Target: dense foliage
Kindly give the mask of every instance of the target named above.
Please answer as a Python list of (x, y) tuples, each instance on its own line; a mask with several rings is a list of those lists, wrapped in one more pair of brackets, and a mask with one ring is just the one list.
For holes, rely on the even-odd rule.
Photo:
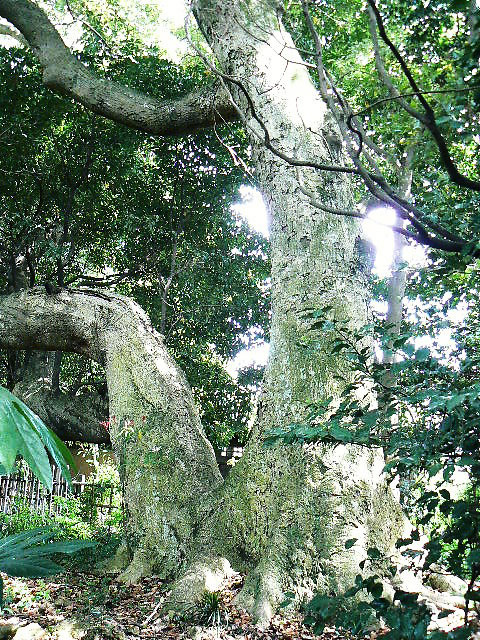
[[(323, 442), (335, 446), (352, 443), (364, 447), (382, 447), (387, 461), (385, 469), (390, 481), (398, 480), (402, 499), (414, 526), (409, 538), (396, 542), (408, 564), (421, 568), (425, 579), (442, 564), (450, 573), (466, 579), (465, 599), (467, 603), (480, 601), (478, 582), (480, 553), (478, 484), (480, 476), (480, 461), (478, 448), (480, 415), (480, 389), (477, 373), (479, 362), (477, 341), (471, 338), (478, 335), (478, 326), (473, 315), (466, 324), (463, 319), (455, 329), (455, 341), (445, 343), (437, 327), (427, 347), (419, 346), (419, 327), (409, 328), (392, 339), (390, 327), (378, 322), (353, 333), (342, 322), (328, 318), (330, 309), (315, 313), (317, 328), (331, 335), (331, 348), (345, 359), (345, 370), (339, 376), (345, 384), (339, 403), (328, 399), (321, 405), (312, 407), (304, 422), (273, 430), (266, 444)], [(351, 614), (347, 601), (363, 589), (373, 596), (373, 602), (363, 603), (360, 618), (350, 617), (350, 624), (357, 632), (368, 619), (372, 609), (387, 622), (397, 615), (400, 635), (390, 634), (391, 639), (424, 637), (432, 613), (416, 600), (398, 590), (394, 609), (382, 596), (381, 576), (367, 574), (350, 591), (332, 598), (315, 599), (309, 607), (311, 620), (320, 628), (343, 611), (342, 622)], [(388, 357), (391, 363), (387, 364), (372, 357), (371, 342), (373, 338), (383, 358)], [(371, 548), (360, 569), (370, 569), (368, 560), (378, 558), (378, 551)], [(318, 343), (313, 339), (304, 348), (314, 353)], [(386, 577), (396, 568), (384, 567)], [(457, 637), (469, 637), (463, 629)], [(411, 545), (421, 539), (424, 546)], [(352, 546), (357, 541), (353, 539), (346, 544)]]
[[(0, 127), (8, 137), (9, 152), (0, 161), (0, 199), (3, 207), (0, 217), (0, 286), (5, 292), (51, 282), (52, 287), (108, 287), (135, 298), (148, 313), (187, 375), (202, 409), (203, 422), (213, 443), (227, 443), (234, 434), (244, 438), (251, 407), (251, 390), (232, 379), (225, 369), (225, 362), (245, 346), (243, 335), (254, 326), (258, 340), (265, 336), (268, 317), (268, 295), (263, 284), (268, 274), (267, 241), (249, 229), (230, 208), (244, 177), (241, 171), (231, 166), (227, 143), (243, 145), (241, 133), (227, 131), (210, 132), (178, 140), (156, 140), (95, 117), (70, 101), (44, 92), (37, 66), (29, 52), (13, 49), (1, 49), (0, 72), (2, 114)], [(109, 72), (125, 81), (129, 74), (142, 75), (144, 85), (168, 98), (179, 94), (203, 78), (196, 65), (181, 69), (154, 56), (144, 57), (133, 67), (128, 59), (117, 60)], [(64, 391), (102, 387), (102, 372), (76, 356), (64, 357), (60, 385)], [(5, 353), (3, 379), (11, 389), (20, 378), (27, 363), (21, 354)], [(88, 63), (90, 47), (82, 53)]]

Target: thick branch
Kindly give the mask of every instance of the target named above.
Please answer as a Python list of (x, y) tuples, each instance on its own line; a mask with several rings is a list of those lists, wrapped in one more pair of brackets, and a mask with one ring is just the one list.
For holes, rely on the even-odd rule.
[(98, 302), (85, 292), (66, 293), (59, 296), (47, 296), (43, 288), (36, 287), (30, 290), (7, 296), (0, 296), (0, 347), (4, 348), (75, 352), (89, 357), (101, 363), (105, 361), (104, 345), (101, 344), (100, 336), (103, 332), (98, 324), (101, 317), (103, 325), (113, 315), (107, 298), (98, 297)]
[(43, 80), (45, 85), (56, 92), (69, 95), (95, 113), (130, 127), (155, 135), (182, 135), (213, 124), (218, 120), (231, 121), (238, 119), (238, 115), (226, 92), (219, 88), (204, 88), (177, 99), (161, 101), (115, 82), (98, 77), (78, 60), (65, 45), (59, 34), (44, 12), (30, 0), (0, 0), (0, 15), (16, 27), (22, 34), (34, 52), (43, 68)]
[(129, 517), (126, 526), (128, 539), (135, 537), (136, 555), (125, 579), (134, 580), (156, 566), (164, 577), (176, 572), (186, 556), (198, 518), (197, 511), (206, 508), (207, 497), (221, 485), (222, 481), (211, 445), (206, 440), (192, 394), (184, 375), (169, 355), (159, 334), (154, 330), (142, 309), (133, 301), (115, 294), (104, 295), (88, 290), (63, 290), (57, 295), (46, 295), (42, 288), (36, 288), (0, 297), (0, 347), (72, 351), (86, 355), (104, 364), (108, 388), (110, 416), (110, 435), (115, 456), (119, 463)]
[(74, 392), (61, 392), (59, 384), (59, 374), (62, 352), (33, 352), (29, 351), (26, 355), (22, 366), (17, 368), (15, 377), (17, 381), (12, 391), (25, 402), (62, 440), (82, 442), (101, 443), (109, 443), (110, 439), (108, 431), (103, 424), (107, 420), (109, 413), (106, 388), (99, 391), (95, 389), (80, 395)]
[(27, 403), (30, 408), (63, 440), (67, 441), (110, 444), (109, 430), (100, 423), (108, 421), (108, 404), (105, 398), (94, 392), (77, 396), (64, 393), (55, 393), (45, 387), (38, 385), (36, 390), (31, 386), (26, 390), (22, 382), (14, 388), (14, 393)]
[(1, 23), (0, 28), (0, 35), (7, 36), (16, 40), (19, 45), (24, 46), (28, 46), (28, 44), (24, 37), (17, 30), (13, 29), (9, 26)]

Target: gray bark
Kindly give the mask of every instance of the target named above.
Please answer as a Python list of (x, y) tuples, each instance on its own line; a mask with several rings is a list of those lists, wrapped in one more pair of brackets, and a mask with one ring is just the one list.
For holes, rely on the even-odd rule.
[[(386, 320), (386, 324), (390, 326), (390, 332), (393, 338), (397, 337), (400, 331), (403, 311), (403, 299), (405, 295), (407, 280), (407, 271), (404, 264), (405, 259), (403, 255), (407, 242), (404, 236), (398, 233), (394, 233), (394, 243), (392, 261), (392, 275), (389, 281), (388, 290), (388, 306)], [(397, 192), (399, 196), (406, 200), (411, 199), (411, 190), (413, 174), (412, 167), (414, 155), (414, 148), (410, 147), (407, 151), (398, 172), (398, 185)]]
[[(251, 140), (257, 175), (271, 215), (272, 303), (271, 353), (254, 438), (227, 480), (222, 502), (212, 525), (219, 554), (225, 551), (234, 564), (251, 570), (239, 600), (262, 622), (268, 621), (287, 588), (295, 590), (299, 599), (316, 589), (336, 592), (350, 584), (369, 545), (388, 550), (404, 527), (404, 519), (382, 476), (383, 460), (381, 453), (350, 447), (293, 447), (265, 450), (261, 443), (263, 435), (272, 427), (285, 426), (304, 419), (311, 404), (337, 395), (342, 385), (334, 378), (346, 365), (328, 349), (333, 336), (313, 330), (311, 312), (329, 305), (334, 316), (358, 328), (367, 322), (368, 286), (356, 248), (359, 229), (354, 221), (320, 212), (308, 203), (299, 188), (294, 169), (267, 151), (261, 141), (262, 133), (237, 84), (229, 86), (235, 101), (244, 113)], [(340, 144), (330, 148), (326, 140), (340, 138), (327, 113), (290, 38), (264, 2), (249, 2), (247, 14), (244, 3), (215, 0), (196, 0), (194, 14), (217, 57), (222, 72), (240, 81), (254, 101), (256, 113), (267, 129), (272, 143), (285, 154), (325, 163), (341, 164)], [(338, 209), (351, 209), (351, 195), (346, 178), (334, 173), (315, 174), (306, 170), (304, 180), (324, 203)], [(316, 338), (320, 346), (316, 357), (306, 351), (302, 344)], [(352, 550), (345, 551), (344, 540), (356, 537), (359, 541)], [(281, 57), (287, 46), (290, 64)]]
[(86, 393), (78, 395), (63, 392), (54, 388), (52, 381), (53, 372), (55, 361), (55, 354), (46, 352), (32, 352), (29, 356), (19, 375), (20, 379), (13, 389), (13, 393), (19, 397), (64, 441), (96, 443), (110, 443), (109, 432), (99, 423), (108, 419), (108, 399), (95, 392)]
[(0, 297), (0, 344), (1, 348), (73, 351), (90, 357), (105, 366), (110, 404), (110, 434), (116, 458), (119, 462), (129, 516), (128, 523), (128, 542), (136, 553), (123, 579), (135, 580), (154, 567), (164, 575), (175, 573), (184, 561), (202, 510), (208, 507), (210, 495), (222, 482), (213, 451), (203, 432), (196, 407), (186, 380), (165, 349), (161, 336), (154, 331), (142, 310), (131, 300), (115, 295), (103, 296), (87, 291), (66, 291), (54, 296), (47, 296), (41, 288), (33, 289)]
[(177, 99), (161, 101), (150, 96), (112, 81), (103, 79), (97, 76), (80, 62), (68, 49), (55, 28), (41, 9), (32, 0), (0, 0), (0, 15), (13, 25), (23, 36), (37, 57), (43, 69), (43, 83), (55, 92), (70, 95), (93, 112), (133, 128), (155, 135), (176, 135), (190, 133), (201, 128), (210, 126), (217, 122), (236, 120), (238, 116), (225, 91), (210, 87), (199, 90)]

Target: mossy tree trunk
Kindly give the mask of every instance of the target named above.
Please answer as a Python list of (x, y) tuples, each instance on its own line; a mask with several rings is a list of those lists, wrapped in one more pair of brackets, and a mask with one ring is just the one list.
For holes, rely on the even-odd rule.
[(128, 581), (133, 581), (155, 569), (165, 576), (173, 575), (185, 562), (189, 546), (213, 491), (222, 483), (212, 447), (205, 437), (190, 389), (183, 374), (169, 355), (159, 334), (153, 329), (144, 313), (133, 301), (113, 294), (108, 296), (80, 290), (66, 291), (54, 296), (46, 295), (43, 287), (0, 297), (0, 347), (77, 352), (93, 359), (105, 366), (110, 406), (110, 436), (119, 466), (129, 516), (127, 522), (127, 541), (134, 553), (133, 558), (123, 578)]
[[(311, 404), (339, 394), (338, 375), (346, 366), (330, 349), (331, 335), (314, 330), (311, 312), (329, 306), (334, 317), (358, 328), (368, 322), (368, 279), (357, 248), (361, 241), (359, 227), (351, 219), (324, 213), (312, 207), (300, 190), (295, 169), (265, 148), (260, 120), (267, 131), (272, 145), (285, 155), (323, 164), (343, 164), (340, 138), (288, 34), (280, 28), (273, 7), (268, 14), (268, 3), (252, 1), (248, 3), (196, 0), (195, 15), (218, 60), (220, 71), (243, 84), (227, 83), (249, 131), (257, 176), (271, 216), (272, 302), (271, 352), (253, 438), (225, 485), (220, 505), (209, 526), (219, 552), (250, 572), (239, 600), (260, 620), (267, 621), (287, 588), (293, 588), (300, 597), (316, 588), (328, 592), (349, 586), (369, 545), (389, 549), (403, 528), (403, 517), (382, 476), (383, 460), (381, 453), (354, 447), (281, 447), (267, 451), (261, 444), (267, 430), (303, 420)], [(353, 208), (348, 180), (343, 173), (303, 171), (305, 182), (325, 205), (340, 209)], [(315, 337), (320, 347), (314, 357), (301, 345)], [(346, 551), (343, 543), (351, 537), (359, 540), (352, 550)], [(255, 103), (255, 115), (249, 108), (243, 88)]]

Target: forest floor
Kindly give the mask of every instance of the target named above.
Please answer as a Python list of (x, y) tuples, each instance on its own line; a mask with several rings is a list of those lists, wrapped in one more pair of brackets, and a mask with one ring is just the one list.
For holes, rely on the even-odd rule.
[[(219, 617), (219, 624), (212, 624), (212, 608), (197, 606), (192, 608), (187, 620), (180, 620), (171, 612), (164, 614), (160, 610), (168, 592), (160, 579), (154, 576), (144, 579), (134, 586), (126, 586), (116, 581), (115, 575), (101, 575), (76, 571), (67, 572), (47, 579), (23, 579), (4, 576), (4, 607), (0, 621), (0, 640), (64, 640), (146, 640), (150, 639), (167, 640), (354, 640), (354, 635), (339, 629), (327, 628), (320, 637), (303, 625), (301, 615), (288, 614), (285, 610), (274, 617), (268, 629), (259, 630), (248, 614), (234, 606), (234, 599), (242, 585), (243, 579), (238, 573), (226, 582), (213, 607)], [(453, 616), (449, 616), (449, 628), (462, 625), (463, 612), (459, 610)], [(387, 631), (377, 629), (364, 636), (370, 640), (379, 640)], [(14, 636), (16, 627), (20, 627), (19, 636)], [(480, 634), (473, 635), (480, 640)]]
[[(203, 620), (201, 608), (194, 609), (188, 622), (178, 620), (172, 615), (160, 615), (158, 611), (165, 596), (165, 591), (160, 579), (153, 577), (142, 580), (139, 584), (127, 587), (115, 581), (114, 576), (101, 576), (77, 572), (68, 572), (52, 578), (31, 580), (4, 577), (5, 587), (5, 606), (0, 624), (0, 638), (2, 638), (2, 624), (24, 625), (36, 623), (46, 631), (45, 638), (57, 639), (82, 637), (86, 640), (141, 640), (146, 639), (173, 640), (302, 640), (349, 640), (354, 637), (347, 632), (327, 628), (321, 636), (316, 636), (302, 624), (301, 617), (285, 614), (275, 616), (269, 628), (261, 631), (253, 623), (249, 615), (234, 606), (233, 599), (241, 587), (242, 579), (239, 575), (232, 578), (226, 584), (219, 597), (220, 625), (208, 625), (208, 618)], [(89, 631), (63, 635), (54, 631), (72, 619), (78, 621), (79, 628)], [(383, 632), (372, 632), (371, 638), (379, 638)]]

